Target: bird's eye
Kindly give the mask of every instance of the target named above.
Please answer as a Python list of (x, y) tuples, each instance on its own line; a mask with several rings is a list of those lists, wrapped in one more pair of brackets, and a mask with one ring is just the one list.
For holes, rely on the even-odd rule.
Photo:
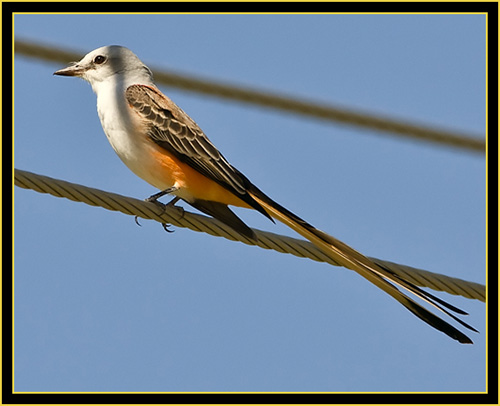
[(94, 63), (97, 64), (101, 64), (105, 62), (106, 61), (106, 57), (102, 55), (99, 55), (94, 58)]

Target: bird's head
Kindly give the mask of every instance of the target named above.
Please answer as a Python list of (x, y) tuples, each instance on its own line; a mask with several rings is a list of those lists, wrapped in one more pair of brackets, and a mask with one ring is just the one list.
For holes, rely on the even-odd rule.
[(79, 62), (74, 62), (67, 67), (54, 72), (54, 75), (79, 77), (89, 82), (95, 90), (101, 83), (119, 79), (129, 85), (134, 83), (143, 84), (148, 84), (152, 83), (152, 74), (149, 68), (131, 51), (127, 48), (115, 45), (101, 47), (86, 54)]

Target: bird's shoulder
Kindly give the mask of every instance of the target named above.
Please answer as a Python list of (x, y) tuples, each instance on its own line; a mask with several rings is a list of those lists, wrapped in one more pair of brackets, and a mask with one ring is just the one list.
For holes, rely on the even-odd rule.
[(187, 114), (168, 97), (155, 87), (147, 85), (134, 84), (128, 87), (125, 92), (125, 96), (130, 106), (138, 111), (139, 113), (147, 118), (154, 119), (155, 124), (161, 127), (167, 125), (172, 119), (182, 125), (187, 127), (194, 132), (201, 132), (201, 130), (194, 120)]

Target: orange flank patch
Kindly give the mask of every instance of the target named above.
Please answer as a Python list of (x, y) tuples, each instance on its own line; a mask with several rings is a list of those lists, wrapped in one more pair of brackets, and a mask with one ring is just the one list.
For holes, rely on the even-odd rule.
[(190, 166), (180, 161), (174, 156), (164, 149), (154, 144), (150, 144), (151, 164), (148, 169), (152, 178), (156, 181), (151, 183), (156, 187), (163, 190), (173, 185), (180, 187), (179, 196), (189, 201), (189, 197), (196, 199), (212, 201), (239, 207), (250, 208), (250, 206), (228, 190), (224, 188), (216, 182), (206, 177)]

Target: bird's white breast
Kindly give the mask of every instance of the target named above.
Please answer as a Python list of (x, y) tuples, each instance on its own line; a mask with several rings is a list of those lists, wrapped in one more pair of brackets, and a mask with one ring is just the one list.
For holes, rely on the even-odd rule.
[(151, 159), (150, 148), (145, 129), (143, 124), (129, 106), (124, 95), (125, 90), (122, 86), (115, 84), (107, 84), (103, 83), (95, 89), (97, 96), (97, 108), (99, 117), (104, 131), (112, 147), (123, 162), (131, 170), (138, 176), (159, 189), (165, 185), (159, 185), (157, 181), (152, 178), (150, 169), (148, 163)]

